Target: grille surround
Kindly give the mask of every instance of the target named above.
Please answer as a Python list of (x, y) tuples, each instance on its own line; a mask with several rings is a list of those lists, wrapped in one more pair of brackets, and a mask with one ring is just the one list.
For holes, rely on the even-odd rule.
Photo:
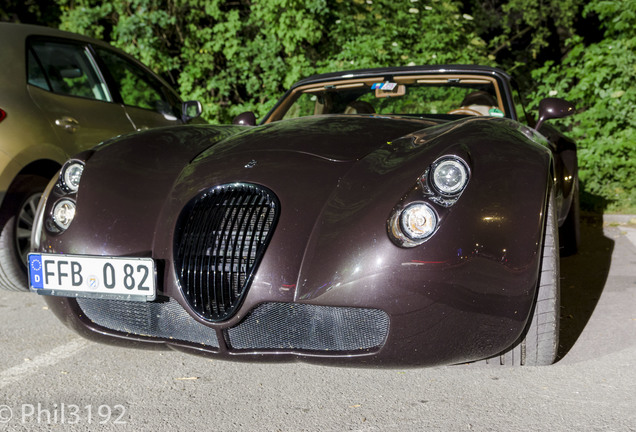
[(276, 227), (280, 213), (280, 203), (274, 193), (263, 186), (247, 183), (232, 183), (211, 188), (191, 200), (184, 208), (177, 223), (174, 239), (174, 265), (180, 288), (190, 307), (202, 318), (211, 322), (220, 322), (231, 318), (241, 305)]

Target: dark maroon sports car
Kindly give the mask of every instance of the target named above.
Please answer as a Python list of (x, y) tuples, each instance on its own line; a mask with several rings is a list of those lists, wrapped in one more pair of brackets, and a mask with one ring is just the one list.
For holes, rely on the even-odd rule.
[(574, 107), (560, 99), (543, 99), (537, 122), (528, 127), (510, 77), (498, 69), (475, 66), (431, 66), (364, 70), (313, 76), (294, 85), (256, 127), (253, 114), (245, 113), (228, 126), (185, 126), (164, 128), (113, 139), (68, 161), (48, 187), (40, 203), (29, 263), (31, 290), (44, 295), (50, 308), (65, 324), (92, 340), (136, 347), (168, 347), (223, 359), (270, 361), (300, 360), (328, 364), (383, 366), (421, 366), (480, 361), (508, 364), (549, 364), (554, 361), (558, 342), (559, 302), (559, 233), (568, 252), (576, 249), (578, 234), (578, 184), (575, 145), (543, 122), (573, 113)]

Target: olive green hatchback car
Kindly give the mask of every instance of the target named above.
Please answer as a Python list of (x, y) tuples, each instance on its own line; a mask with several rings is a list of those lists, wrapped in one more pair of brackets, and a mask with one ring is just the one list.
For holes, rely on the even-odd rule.
[(29, 251), (33, 218), (40, 195), (49, 181), (69, 157), (106, 139), (121, 134), (154, 127), (188, 123), (201, 114), (201, 105), (196, 101), (183, 102), (175, 91), (163, 80), (138, 61), (105, 43), (82, 36), (44, 27), (9, 23), (0, 23), (0, 154), (0, 288), (11, 290), (26, 290), (26, 256)]

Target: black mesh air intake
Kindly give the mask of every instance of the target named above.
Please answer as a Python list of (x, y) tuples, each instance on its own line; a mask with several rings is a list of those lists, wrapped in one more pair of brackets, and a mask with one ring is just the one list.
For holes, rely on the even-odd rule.
[(285, 303), (264, 303), (257, 307), (241, 323), (227, 330), (228, 345), (234, 349), (268, 349), (296, 351), (359, 351), (372, 349), (383, 345), (388, 335), (389, 327), (389, 317), (385, 312), (377, 309), (354, 308)]
[(215, 330), (196, 321), (184, 310), (178, 302), (171, 300), (164, 302), (139, 302), (85, 298), (77, 298), (77, 302), (87, 318), (96, 324), (106, 328), (125, 333), (143, 336), (190, 342), (218, 348), (219, 344)]
[(240, 305), (244, 297), (273, 232), (278, 218), (280, 207), (278, 200), (272, 192), (265, 188), (251, 184), (243, 184), (235, 183), (216, 187), (199, 196), (189, 203), (182, 213), (178, 222), (175, 237), (175, 269), (184, 295), (192, 308), (202, 317), (211, 321), (222, 321), (230, 318)]

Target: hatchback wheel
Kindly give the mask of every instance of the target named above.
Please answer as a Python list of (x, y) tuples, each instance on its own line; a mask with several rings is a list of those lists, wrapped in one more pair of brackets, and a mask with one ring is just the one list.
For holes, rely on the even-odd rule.
[(0, 288), (12, 291), (28, 291), (27, 270), (26, 263), (28, 254), (31, 248), (31, 235), (38, 203), (48, 181), (45, 177), (25, 175), (16, 178), (4, 200), (0, 214)]

